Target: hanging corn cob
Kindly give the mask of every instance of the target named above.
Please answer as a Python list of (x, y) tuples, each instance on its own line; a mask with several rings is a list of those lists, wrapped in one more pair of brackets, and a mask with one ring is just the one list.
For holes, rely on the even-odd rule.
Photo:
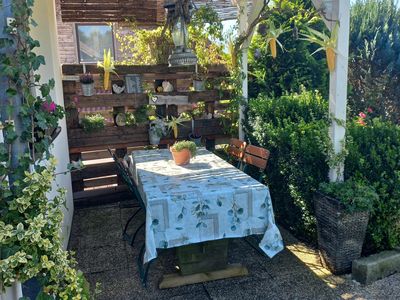
[(337, 44), (339, 25), (337, 22), (332, 31), (331, 36), (329, 36), (321, 32), (315, 30), (309, 27), (307, 33), (300, 34), (305, 38), (302, 39), (322, 46), (312, 53), (312, 55), (322, 50), (325, 50), (326, 54), (328, 68), (330, 72), (334, 71), (336, 66)]
[(106, 91), (110, 89), (110, 73), (114, 73), (112, 74), (118, 75), (115, 71), (114, 61), (113, 60), (111, 54), (111, 49), (108, 50), (108, 53), (104, 48), (103, 61), (104, 62), (98, 62), (97, 65), (98, 67), (103, 68), (104, 72), (104, 90), (106, 90)]
[(280, 35), (290, 30), (286, 27), (282, 26), (276, 28), (274, 22), (270, 21), (268, 26), (268, 30), (266, 35), (267, 39), (267, 43), (269, 47), (271, 52), (271, 56), (275, 59), (277, 56), (277, 44), (279, 45), (282, 50), (284, 50), (283, 46), (278, 39)]

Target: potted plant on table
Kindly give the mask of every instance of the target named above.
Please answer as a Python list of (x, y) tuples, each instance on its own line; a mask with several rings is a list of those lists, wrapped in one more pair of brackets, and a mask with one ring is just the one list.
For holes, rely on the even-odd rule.
[(89, 73), (86, 73), (80, 76), (80, 81), (82, 89), (83, 96), (93, 96), (94, 94), (94, 82), (93, 75)]
[(372, 208), (373, 203), (378, 200), (379, 197), (373, 188), (366, 185), (362, 182), (351, 179), (344, 182), (323, 183), (315, 195), (314, 200), (318, 234), (318, 241), (320, 253), (323, 261), (334, 274), (343, 274), (351, 271), (352, 261), (360, 257), (368, 223), (369, 219), (369, 212)]
[(189, 164), (191, 158), (196, 156), (197, 148), (195, 143), (191, 141), (179, 141), (181, 142), (177, 142), (172, 146), (170, 148), (173, 158), (176, 164), (180, 166), (183, 165)]

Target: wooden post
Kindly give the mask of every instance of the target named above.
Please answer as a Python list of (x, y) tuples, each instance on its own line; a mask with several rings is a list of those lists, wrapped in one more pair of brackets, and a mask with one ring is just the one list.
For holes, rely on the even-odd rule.
[[(336, 154), (341, 152), (343, 150), (345, 139), (345, 127), (344, 127), (346, 120), (347, 98), (348, 70), (349, 40), (350, 12), (350, 1), (346, 0), (337, 0), (333, 2), (332, 13), (333, 17), (337, 16), (337, 19), (340, 25), (338, 35), (336, 66), (335, 71), (330, 74), (329, 107), (329, 112), (333, 119), (330, 129), (330, 137)], [(330, 169), (329, 174), (330, 181), (344, 181), (344, 163), (342, 163), (338, 166)], [(333, 28), (335, 22), (331, 22), (334, 24), (329, 27)]]
[[(245, 102), (249, 101), (248, 100), (248, 44), (249, 43), (245, 42), (241, 50), (242, 51), (241, 66), (241, 72), (243, 73), (242, 90), (242, 95)], [(248, 26), (248, 6), (246, 0), (238, 0), (237, 5), (238, 3), (238, 11), (239, 31), (239, 35), (245, 34), (247, 30)], [(239, 111), (239, 139), (243, 140), (245, 138), (244, 133), (243, 127), (244, 111), (244, 107), (240, 104)]]
[[(261, 12), (264, 5), (264, 0), (254, 0), (252, 4), (252, 8), (250, 12), (249, 12), (247, 0), (237, 0), (238, 13), (239, 27), (239, 35), (246, 33), (251, 24), (254, 22)], [(244, 42), (242, 46), (242, 53), (241, 70), (244, 75), (242, 86), (242, 96), (246, 103), (248, 102), (248, 48), (253, 35), (254, 31), (253, 31)], [(239, 112), (239, 139), (244, 140), (245, 137), (243, 127), (243, 119), (245, 118), (244, 111), (244, 107), (240, 105)]]

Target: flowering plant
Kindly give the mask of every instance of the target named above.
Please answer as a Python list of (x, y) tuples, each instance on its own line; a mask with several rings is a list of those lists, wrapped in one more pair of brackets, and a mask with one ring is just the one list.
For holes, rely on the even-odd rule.
[(367, 115), (373, 113), (373, 110), (370, 106), (367, 110), (367, 114), (363, 112), (360, 112), (355, 122), (361, 126), (367, 126), (367, 122), (370, 118), (371, 119), (369, 115)]
[(165, 136), (167, 133), (166, 129), (166, 125), (163, 119), (157, 118), (151, 121), (150, 120), (150, 125), (149, 132), (154, 134), (159, 137)]
[(86, 73), (80, 76), (80, 82), (83, 84), (90, 84), (94, 83), (93, 75), (90, 73)]

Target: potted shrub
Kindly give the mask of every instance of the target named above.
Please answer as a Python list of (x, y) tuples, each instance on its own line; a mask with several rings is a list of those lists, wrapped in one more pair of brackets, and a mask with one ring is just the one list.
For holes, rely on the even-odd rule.
[(314, 200), (318, 234), (318, 242), (321, 257), (326, 266), (335, 274), (343, 274), (351, 271), (352, 261), (360, 257), (368, 223), (369, 219), (369, 212), (374, 202), (378, 200), (378, 196), (374, 189), (356, 180), (351, 179), (344, 182), (324, 183), (320, 185), (320, 189), (315, 194)]
[(84, 117), (81, 121), (81, 125), (82, 125), (84, 131), (88, 133), (93, 132), (99, 131), (105, 128), (105, 119), (103, 115), (99, 114), (91, 114), (93, 115), (88, 115)]
[(94, 82), (93, 75), (89, 73), (86, 73), (80, 76), (80, 81), (82, 88), (82, 92), (84, 96), (92, 96), (94, 93)]
[(195, 143), (191, 141), (179, 141), (181, 142), (176, 142), (170, 149), (171, 152), (174, 160), (176, 164), (180, 166), (183, 165), (189, 164), (192, 157), (195, 157), (197, 148)]
[(197, 72), (194, 74), (193, 75), (193, 87), (194, 91), (196, 91), (200, 92), (205, 91), (205, 75)]
[(196, 145), (197, 146), (201, 146), (201, 143), (202, 137), (199, 133), (198, 129), (195, 129), (194, 126), (194, 120), (192, 120), (192, 131), (189, 135), (190, 142), (191, 141), (193, 141)]
[(161, 137), (165, 135), (166, 133), (166, 127), (164, 122), (162, 119), (156, 118), (150, 122), (149, 131), (149, 140), (151, 145), (158, 145), (160, 142)]

